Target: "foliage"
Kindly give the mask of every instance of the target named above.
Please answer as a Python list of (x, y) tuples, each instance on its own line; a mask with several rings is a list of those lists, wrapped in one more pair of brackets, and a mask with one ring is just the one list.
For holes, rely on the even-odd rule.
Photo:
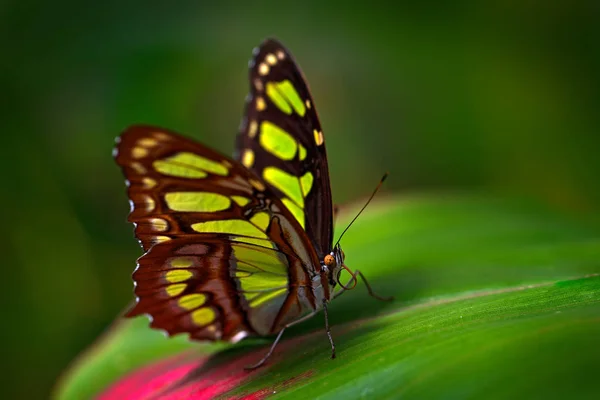
[(590, 397), (600, 389), (593, 371), (600, 354), (598, 339), (600, 335), (600, 231), (595, 221), (576, 221), (522, 201), (459, 196), (455, 197), (401, 201), (393, 198), (373, 206), (352, 228), (343, 240), (349, 266), (363, 270), (379, 293), (396, 295), (394, 303), (381, 303), (369, 297), (361, 284), (331, 304), (330, 315), (339, 358), (329, 360), (329, 344), (324, 334), (322, 315), (290, 330), (267, 366), (249, 374), (242, 368), (263, 356), (270, 339), (252, 339), (236, 345), (190, 343), (182, 337), (167, 339), (159, 332), (149, 330), (146, 318), (118, 322), (71, 370), (56, 393), (58, 398), (74, 399), (87, 397), (93, 393), (155, 393), (168, 387), (173, 398), (183, 393), (202, 400), (218, 394), (258, 399), (273, 395), (278, 398), (389, 398), (429, 398)]

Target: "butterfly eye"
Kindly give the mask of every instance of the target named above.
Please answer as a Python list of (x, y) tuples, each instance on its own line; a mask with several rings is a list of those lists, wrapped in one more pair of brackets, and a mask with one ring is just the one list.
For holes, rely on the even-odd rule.
[(335, 264), (335, 260), (333, 256), (329, 254), (324, 257), (324, 264), (329, 267), (334, 266)]

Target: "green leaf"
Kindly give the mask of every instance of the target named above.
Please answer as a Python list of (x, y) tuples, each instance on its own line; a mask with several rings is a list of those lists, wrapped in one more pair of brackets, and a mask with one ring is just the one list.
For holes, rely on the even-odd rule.
[[(149, 329), (145, 318), (117, 322), (114, 327), (77, 361), (58, 386), (55, 397), (67, 399), (86, 398), (103, 391), (133, 370), (176, 355), (190, 367), (187, 378), (161, 385), (194, 388), (195, 398), (207, 398), (208, 393), (235, 396), (253, 394), (258, 399), (275, 393), (277, 398), (427, 398), (592, 397), (600, 388), (595, 372), (600, 355), (600, 232), (598, 220), (571, 218), (527, 202), (470, 197), (381, 202), (369, 209), (348, 232), (343, 241), (348, 267), (362, 270), (377, 293), (396, 296), (395, 301), (386, 304), (369, 297), (362, 283), (330, 304), (329, 312), (338, 358), (331, 360), (322, 314), (288, 331), (267, 366), (249, 374), (241, 368), (261, 358), (272, 339), (251, 339), (236, 345), (191, 343), (182, 337), (167, 339), (160, 333)], [(165, 375), (181, 362), (161, 364)]]

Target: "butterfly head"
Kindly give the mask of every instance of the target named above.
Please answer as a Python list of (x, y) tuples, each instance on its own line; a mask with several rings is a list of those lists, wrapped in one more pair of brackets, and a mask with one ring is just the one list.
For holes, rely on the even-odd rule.
[(323, 273), (327, 274), (327, 281), (331, 287), (335, 287), (336, 283), (339, 282), (339, 277), (344, 266), (345, 255), (343, 251), (338, 243), (330, 253), (325, 256), (322, 262), (322, 269)]

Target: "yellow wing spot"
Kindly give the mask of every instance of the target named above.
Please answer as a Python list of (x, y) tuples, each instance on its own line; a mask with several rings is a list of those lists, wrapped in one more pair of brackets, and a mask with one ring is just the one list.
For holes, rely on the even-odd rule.
[(252, 273), (245, 271), (236, 271), (235, 273), (235, 277), (238, 278), (248, 278), (252, 276)]
[(182, 308), (188, 310), (192, 310), (197, 308), (201, 306), (206, 302), (207, 298), (204, 294), (197, 293), (195, 294), (189, 294), (181, 297), (178, 301), (178, 305)]
[(275, 167), (266, 167), (263, 172), (263, 179), (278, 189), (297, 204), (301, 207), (304, 207), (304, 203), (300, 185), (298, 178), (283, 171)]
[(187, 268), (193, 265), (193, 261), (190, 258), (179, 257), (172, 259), (170, 262), (170, 266), (174, 268)]
[(272, 82), (268, 82), (266, 86), (266, 92), (276, 106), (282, 111), (287, 114), (291, 114), (291, 110), (290, 105), (294, 110), (294, 111), (302, 117), (306, 114), (306, 108), (298, 93), (291, 82), (288, 80), (284, 80), (276, 83)]
[(168, 282), (173, 283), (178, 283), (183, 282), (187, 280), (193, 276), (193, 273), (187, 270), (171, 270), (166, 273), (165, 278)]
[(259, 212), (250, 218), (250, 222), (252, 223), (262, 230), (262, 231), (266, 231), (270, 221), (270, 217), (268, 213), (264, 212)]
[(249, 180), (249, 181), (254, 188), (259, 191), (263, 191), (266, 189), (264, 184), (262, 182), (252, 179)]
[(249, 125), (248, 134), (250, 138), (254, 138), (256, 136), (258, 129), (258, 125), (257, 121), (253, 120), (254, 121), (251, 121)]
[(312, 173), (308, 172), (307, 172), (300, 178), (300, 182), (302, 190), (303, 196), (306, 197), (310, 191), (311, 190), (314, 178)]
[(169, 227), (167, 221), (161, 218), (151, 218), (150, 221), (153, 230), (160, 232), (162, 232), (167, 231)]
[(307, 151), (305, 147), (300, 144), (299, 145), (299, 158), (302, 162), (306, 157), (307, 155)]
[(207, 192), (170, 192), (165, 195), (165, 201), (169, 208), (175, 211), (190, 212), (215, 212), (225, 210), (229, 208), (231, 204), (230, 199), (226, 196), (217, 193)]
[(266, 104), (264, 99), (261, 97), (257, 97), (256, 102), (256, 107), (257, 111), (262, 111), (266, 108)]
[(264, 304), (277, 297), (287, 294), (288, 290), (285, 288), (281, 288), (281, 289), (269, 291), (268, 294), (255, 294), (255, 293), (248, 295), (244, 295), (249, 302), (249, 307), (253, 308), (259, 307), (262, 304)]
[(144, 210), (149, 213), (150, 212), (152, 212), (155, 208), (156, 203), (152, 197), (145, 195), (143, 198)]
[(165, 175), (187, 178), (204, 178), (208, 175), (205, 171), (191, 168), (188, 166), (174, 164), (167, 161), (161, 160), (157, 160), (153, 162), (153, 167), (159, 172)]
[(223, 176), (228, 176), (228, 170), (225, 166), (218, 162), (192, 153), (180, 153), (182, 157), (189, 158), (190, 163), (196, 166), (196, 165), (202, 169), (210, 173)]
[(262, 121), (261, 126), (259, 141), (263, 148), (277, 157), (284, 160), (292, 160), (296, 153), (297, 143), (289, 133), (269, 121)]
[(157, 145), (158, 145), (158, 141), (155, 139), (151, 138), (147, 137), (149, 138), (142, 138), (137, 141), (138, 145), (144, 147), (153, 147)]
[(173, 297), (180, 295), (185, 289), (187, 284), (183, 283), (175, 283), (177, 284), (173, 284), (166, 286), (165, 290), (168, 296)]
[(268, 64), (272, 66), (276, 64), (277, 62), (277, 58), (274, 54), (270, 53), (265, 56), (265, 60)]
[(254, 237), (259, 238), (266, 239), (267, 235), (251, 223), (249, 221), (238, 219), (231, 219), (227, 220), (221, 220), (201, 222), (192, 224), (191, 226), (196, 232), (221, 233)]
[(204, 307), (194, 311), (190, 314), (193, 321), (196, 325), (201, 326), (209, 324), (214, 321), (216, 314), (212, 309)]
[(287, 102), (285, 98), (277, 89), (275, 85), (271, 82), (267, 83), (266, 93), (274, 104), (284, 113), (290, 115), (292, 114), (292, 109), (291, 105)]
[(313, 130), (314, 138), (315, 142), (317, 146), (319, 146), (323, 144), (324, 140), (323, 133), (315, 129)]
[(250, 149), (246, 149), (243, 154), (242, 159), (242, 164), (248, 168), (249, 168), (253, 165), (255, 158), (254, 152)]
[(166, 140), (170, 138), (170, 136), (165, 133), (161, 132), (154, 132), (153, 135), (156, 139), (161, 140)]
[(254, 82), (255, 89), (259, 92), (261, 92), (264, 88), (263, 82), (260, 79), (256, 78), (258, 79), (254, 79), (253, 84)]
[(203, 178), (207, 176), (207, 172), (218, 175), (225, 176), (228, 174), (228, 169), (222, 164), (218, 162), (198, 155), (193, 153), (186, 152), (182, 152), (162, 160), (158, 160), (154, 161), (153, 166), (157, 171), (166, 175), (188, 178)]
[(164, 242), (171, 240), (171, 238), (167, 236), (156, 236), (152, 238), (153, 245), (154, 244), (156, 244)]
[(306, 99), (305, 101), (305, 105), (307, 109), (311, 109), (311, 103), (309, 99)]
[(132, 158), (139, 159), (147, 156), (148, 154), (148, 150), (145, 148), (136, 146), (136, 147), (133, 148), (131, 152)]
[[(267, 252), (242, 244), (232, 244), (234, 258), (238, 261), (242, 261), (246, 263), (246, 265), (237, 265), (237, 272), (243, 271), (251, 274), (261, 271), (270, 273), (275, 275), (279, 275), (287, 279), (287, 263), (284, 258), (283, 261), (279, 258), (276, 252), (268, 251)], [(260, 280), (255, 283), (258, 284), (265, 283)], [(253, 291), (260, 288), (254, 287)], [(284, 281), (281, 285), (285, 285)]]
[(235, 275), (238, 280), (245, 298), (253, 307), (268, 301), (273, 298), (273, 292), (277, 293), (275, 296), (286, 294), (289, 281), (288, 274), (288, 265), (286, 261), (278, 258), (276, 252), (266, 252), (257, 248), (239, 244), (232, 244), (233, 252), (237, 264)]
[(231, 197), (235, 203), (242, 207), (246, 205), (250, 202), (250, 199), (242, 196), (235, 196), (235, 195)]
[(258, 73), (263, 76), (267, 75), (269, 73), (270, 67), (265, 63), (260, 63), (258, 67)]
[(148, 173), (147, 172), (146, 168), (140, 163), (138, 162), (132, 162), (130, 165), (133, 170), (137, 173), (141, 175), (144, 174)]
[(144, 177), (142, 180), (142, 184), (144, 189), (150, 189), (156, 186), (157, 184), (156, 180), (153, 179), (148, 177)]
[(229, 239), (239, 242), (271, 248), (276, 248), (276, 245), (272, 242), (268, 240), (262, 239), (244, 237), (232, 236)]
[(285, 54), (282, 50), (278, 50), (276, 54), (278, 59), (281, 60), (283, 60), (285, 58)]
[(282, 201), (283, 203), (286, 207), (298, 221), (304, 230), (305, 227), (304, 220), (304, 213), (302, 209), (294, 202), (291, 200), (287, 198), (283, 198)]

